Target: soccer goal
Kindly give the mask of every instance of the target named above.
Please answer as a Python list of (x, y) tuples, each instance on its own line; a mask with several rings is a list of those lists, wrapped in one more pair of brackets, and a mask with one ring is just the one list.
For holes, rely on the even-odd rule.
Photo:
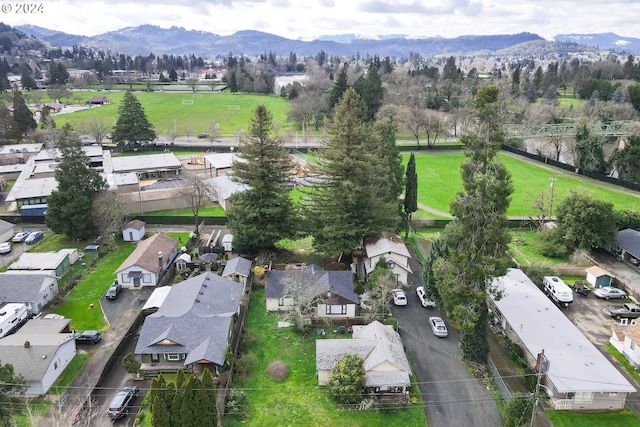
[(194, 101), (192, 100), (194, 99), (184, 99), (186, 100), (182, 100), (182, 104), (185, 105), (192, 105)]
[(228, 110), (240, 110), (240, 106), (236, 104), (232, 104), (228, 105)]

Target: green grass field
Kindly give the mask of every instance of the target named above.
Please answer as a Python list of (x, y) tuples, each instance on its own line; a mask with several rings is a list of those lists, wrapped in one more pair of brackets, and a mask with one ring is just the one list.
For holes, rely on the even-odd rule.
[[(321, 426), (325, 427), (340, 426), (426, 426), (424, 408), (420, 402), (390, 414), (374, 411), (352, 411), (340, 408), (330, 398), (326, 390), (318, 386), (315, 365), (315, 338), (303, 338), (291, 328), (277, 328), (277, 315), (265, 313), (264, 307), (264, 289), (260, 289), (253, 294), (245, 329), (254, 339), (248, 350), (253, 356), (253, 361), (243, 383), (234, 383), (233, 387), (239, 387), (246, 391), (248, 398), (248, 417), (245, 422), (229, 416), (225, 419), (225, 425), (230, 426), (250, 425), (255, 426)], [(290, 374), (284, 381), (277, 381), (268, 376), (266, 372), (267, 366), (278, 359), (289, 366)], [(345, 335), (329, 335), (325, 338), (345, 337)]]
[[(286, 118), (289, 105), (289, 100), (276, 95), (213, 93), (194, 94), (188, 93), (136, 92), (134, 94), (143, 107), (148, 118), (159, 137), (167, 130), (167, 136), (174, 127), (174, 120), (178, 136), (189, 133), (195, 140), (195, 135), (202, 132), (210, 133), (209, 126), (211, 122), (219, 123), (221, 135), (236, 136), (236, 131), (247, 128), (250, 118), (257, 105), (263, 104), (273, 115), (274, 126), (283, 130), (290, 128), (292, 124), (287, 122)], [(108, 97), (113, 102), (109, 105), (99, 106), (69, 114), (54, 115), (57, 128), (69, 122), (76, 130), (80, 128), (81, 123), (95, 117), (104, 117), (110, 125), (115, 125), (118, 115), (118, 109), (125, 92), (102, 92), (100, 94)], [(86, 91), (86, 99), (95, 96), (96, 92)], [(193, 101), (191, 105), (183, 105), (182, 100)]]
[[(554, 189), (554, 205), (556, 206), (573, 190), (577, 192), (589, 194), (596, 199), (612, 202), (616, 210), (632, 210), (640, 207), (640, 194), (627, 190), (622, 190), (617, 187), (586, 178), (573, 175), (566, 171), (546, 165), (543, 167), (536, 164), (531, 164), (504, 154), (500, 154), (499, 158), (507, 167), (511, 173), (514, 190), (508, 212), (509, 216), (527, 216), (533, 214), (531, 206), (536, 195), (543, 190), (550, 190), (551, 178), (556, 178)], [(418, 175), (418, 199), (419, 203), (444, 212), (449, 212), (449, 203), (462, 188), (459, 166), (465, 156), (460, 152), (416, 153), (416, 168)], [(408, 162), (408, 155), (403, 155), (403, 160)]]

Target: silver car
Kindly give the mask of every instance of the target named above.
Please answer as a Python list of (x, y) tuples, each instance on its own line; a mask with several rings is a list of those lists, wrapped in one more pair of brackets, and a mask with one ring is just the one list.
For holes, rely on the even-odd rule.
[(623, 298), (627, 296), (626, 292), (620, 289), (613, 287), (607, 286), (609, 287), (604, 287), (596, 289), (594, 293), (597, 297), (608, 300), (612, 298)]
[(434, 335), (438, 337), (448, 337), (448, 330), (446, 325), (444, 321), (439, 317), (429, 317), (429, 323), (431, 328)]

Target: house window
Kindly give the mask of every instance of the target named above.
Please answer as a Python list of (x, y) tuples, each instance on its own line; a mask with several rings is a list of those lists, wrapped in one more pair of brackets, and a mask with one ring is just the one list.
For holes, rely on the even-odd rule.
[(294, 301), (293, 298), (289, 297), (281, 297), (283, 298), (279, 298), (278, 302), (279, 306), (292, 306), (294, 305)]
[(618, 393), (616, 392), (610, 392), (609, 395), (610, 398), (617, 397)]
[(181, 360), (180, 354), (166, 354), (165, 357), (166, 360), (171, 361), (177, 361)]
[(345, 305), (331, 305), (327, 304), (326, 307), (326, 314), (331, 315), (343, 315), (347, 313), (347, 306)]
[(591, 402), (593, 399), (593, 393), (591, 392), (576, 392), (574, 396), (574, 401), (577, 402)]

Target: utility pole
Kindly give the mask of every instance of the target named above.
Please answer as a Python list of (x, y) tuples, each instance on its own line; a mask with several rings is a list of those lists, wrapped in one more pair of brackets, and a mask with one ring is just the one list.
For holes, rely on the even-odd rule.
[(556, 178), (554, 175), (551, 179), (550, 188), (551, 186), (551, 192), (550, 207), (550, 211), (549, 215), (551, 221), (552, 220), (553, 212), (553, 211), (554, 191)]
[(537, 358), (536, 365), (537, 379), (535, 391), (534, 396), (534, 404), (532, 410), (532, 416), (530, 424), (530, 427), (533, 427), (534, 425), (538, 403), (541, 384), (541, 380), (543, 375), (544, 353), (544, 349), (542, 349), (541, 353), (538, 353)]

